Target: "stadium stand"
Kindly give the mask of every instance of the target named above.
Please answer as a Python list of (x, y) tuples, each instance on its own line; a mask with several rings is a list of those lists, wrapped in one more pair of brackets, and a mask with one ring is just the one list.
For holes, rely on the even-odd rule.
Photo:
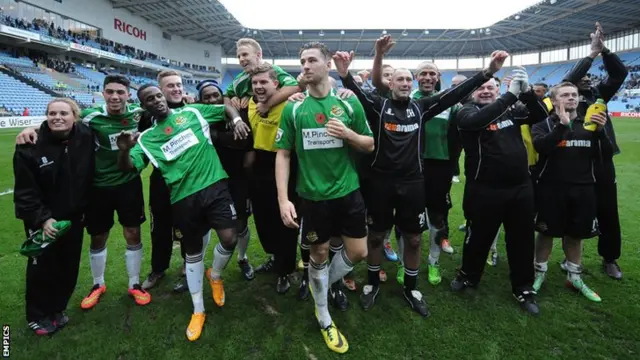
[[(20, 73), (24, 76), (54, 91), (58, 91), (63, 95), (73, 97), (83, 106), (90, 106), (94, 104), (100, 104), (104, 101), (99, 93), (95, 94), (91, 89), (99, 89), (107, 74), (79, 64), (73, 64), (75, 72), (63, 73), (45, 67), (41, 64), (37, 67), (33, 60), (27, 57), (15, 57), (0, 51), (0, 63)], [(530, 75), (531, 83), (542, 82), (552, 86), (560, 82), (570, 69), (575, 65), (575, 61), (570, 62), (525, 66)], [(630, 52), (619, 55), (632, 71), (623, 89), (636, 89), (640, 87), (640, 52)], [(640, 96), (630, 96), (622, 95), (615, 98), (609, 104), (610, 111), (628, 111), (640, 109)], [(141, 85), (148, 82), (155, 83), (155, 79), (148, 77), (125, 74), (130, 77), (132, 84), (131, 92), (135, 95), (135, 90)], [(221, 86), (225, 89), (240, 71), (239, 69), (229, 69), (222, 75)], [(444, 70), (442, 74), (443, 89), (450, 87), (450, 81), (458, 72), (454, 70)], [(596, 80), (604, 78), (602, 62), (598, 59), (592, 69), (591, 74)], [(32, 96), (50, 99), (49, 95), (26, 84), (20, 83), (25, 87), (36, 91), (31, 92)], [(37, 115), (40, 108), (30, 103), (25, 103), (32, 115)], [(22, 113), (23, 109), (14, 104), (7, 108), (12, 113)], [(195, 86), (185, 84), (185, 90), (190, 94), (198, 94)], [(498, 73), (498, 77), (503, 78), (511, 72), (508, 68)], [(294, 76), (298, 76), (300, 71), (289, 71)], [(342, 82), (337, 80), (340, 87)], [(418, 87), (416, 82), (413, 87)]]
[(44, 115), (47, 103), (53, 98), (50, 95), (32, 87), (4, 73), (0, 73), (0, 87), (3, 91), (0, 91), (0, 105), (10, 112), (16, 115), (23, 114), (24, 109), (28, 107), (30, 116), (35, 116)]
[(152, 53), (138, 50), (130, 46), (122, 45), (109, 40), (91, 36), (87, 33), (74, 33), (70, 30), (66, 31), (43, 19), (35, 19), (30, 22), (0, 13), (0, 23), (20, 29), (30, 31), (38, 34), (76, 43), (109, 52), (137, 59), (180, 70), (189, 71), (195, 70), (206, 73), (219, 74), (220, 72), (214, 67), (210, 67), (195, 65), (184, 66), (177, 62), (164, 58)]

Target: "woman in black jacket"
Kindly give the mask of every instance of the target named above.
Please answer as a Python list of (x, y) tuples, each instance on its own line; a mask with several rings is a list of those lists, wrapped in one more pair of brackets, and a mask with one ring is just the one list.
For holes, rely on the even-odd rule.
[(27, 236), (40, 229), (49, 237), (55, 236), (56, 230), (53, 225), (56, 221), (67, 220), (71, 221), (71, 226), (68, 232), (59, 238), (39, 255), (28, 259), (26, 279), (26, 315), (29, 326), (37, 335), (47, 335), (66, 325), (69, 319), (64, 312), (76, 285), (81, 254), (84, 225), (83, 218), (88, 202), (88, 190), (91, 185), (94, 168), (94, 140), (90, 129), (79, 121), (80, 109), (72, 99), (59, 98), (51, 101), (47, 107), (47, 120), (40, 126), (39, 137), (37, 144), (17, 145), (14, 156), (14, 173), (15, 181), (14, 200), (17, 218), (23, 220)]

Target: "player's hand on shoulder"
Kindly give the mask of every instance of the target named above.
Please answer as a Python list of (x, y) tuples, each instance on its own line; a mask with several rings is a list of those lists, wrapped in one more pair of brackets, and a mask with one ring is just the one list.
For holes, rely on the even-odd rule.
[(250, 100), (251, 98), (247, 96), (248, 97), (243, 97), (240, 101), (240, 108), (238, 110), (247, 108)]
[(345, 100), (356, 95), (351, 90), (344, 88), (340, 88), (342, 89), (338, 89), (337, 94), (341, 99)]
[(269, 111), (269, 107), (265, 104), (267, 103), (259, 102), (256, 105), (256, 110), (262, 117), (266, 117), (267, 116)]
[(241, 109), (241, 102), (239, 98), (237, 97), (232, 97), (230, 100), (231, 105), (236, 109), (239, 110)]
[(306, 97), (305, 93), (299, 92), (292, 95), (288, 98), (288, 101), (292, 102), (296, 102), (303, 101)]
[(186, 104), (191, 104), (195, 103), (195, 98), (193, 96), (189, 95), (183, 95), (183, 102)]
[(16, 137), (16, 144), (19, 145), (30, 144), (34, 144), (37, 142), (38, 136), (37, 131), (33, 128), (24, 128)]

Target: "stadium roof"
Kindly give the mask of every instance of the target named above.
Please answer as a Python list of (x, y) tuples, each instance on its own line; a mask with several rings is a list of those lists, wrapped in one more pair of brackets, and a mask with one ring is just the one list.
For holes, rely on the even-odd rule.
[[(228, 57), (235, 57), (235, 41), (242, 37), (253, 37), (262, 44), (264, 58), (284, 58), (297, 57), (298, 49), (305, 43), (311, 41), (322, 41), (332, 50), (354, 50), (363, 57), (374, 55), (374, 41), (385, 32), (393, 36), (397, 43), (388, 56), (404, 58), (474, 56), (486, 56), (494, 50), (501, 49), (514, 53), (565, 46), (570, 43), (589, 40), (588, 35), (593, 29), (595, 21), (600, 21), (606, 33), (614, 33), (640, 27), (640, 0), (545, 0), (482, 29), (383, 29), (333, 30), (323, 29), (271, 30), (246, 28), (218, 0), (111, 0), (115, 8), (123, 8), (158, 25), (168, 33), (189, 39), (220, 44)], [(442, 17), (453, 18), (457, 13), (445, 13)]]

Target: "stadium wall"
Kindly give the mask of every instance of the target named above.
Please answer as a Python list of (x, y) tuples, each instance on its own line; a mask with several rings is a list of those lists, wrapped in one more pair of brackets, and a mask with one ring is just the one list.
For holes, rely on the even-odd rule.
[[(46, 118), (45, 116), (30, 116), (24, 117), (20, 116), (16, 117), (0, 117), (0, 129), (23, 128), (40, 125)], [(640, 119), (640, 113), (634, 112), (609, 112), (610, 116), (614, 118), (635, 118)]]
[[(213, 66), (221, 68), (222, 49), (219, 45), (197, 42), (172, 35), (170, 40), (164, 39), (162, 29), (140, 17), (135, 16), (125, 9), (114, 9), (108, 0), (64, 0), (60, 2), (52, 0), (28, 0), (23, 2), (44, 9), (93, 26), (102, 30), (102, 36), (107, 39), (142, 50), (150, 52), (169, 59), (198, 65)], [(148, 5), (152, 8), (152, 4)]]

